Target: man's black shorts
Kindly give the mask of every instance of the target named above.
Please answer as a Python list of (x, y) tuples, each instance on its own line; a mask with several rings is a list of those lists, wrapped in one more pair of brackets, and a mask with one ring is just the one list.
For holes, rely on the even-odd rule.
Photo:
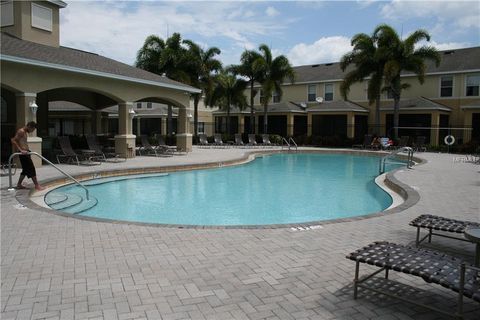
[(22, 170), (21, 175), (24, 175), (28, 177), (29, 178), (35, 177), (36, 175), (36, 171), (30, 155), (19, 155), (19, 158), (22, 166)]

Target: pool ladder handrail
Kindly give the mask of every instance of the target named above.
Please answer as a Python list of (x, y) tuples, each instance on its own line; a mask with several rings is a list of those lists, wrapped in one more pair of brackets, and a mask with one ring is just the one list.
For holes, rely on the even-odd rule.
[(282, 137), (282, 144), (281, 146), (283, 150), (285, 144), (287, 146), (289, 151), (293, 148), (292, 145), (293, 144), (295, 148), (295, 151), (298, 151), (298, 146), (292, 137), (289, 137), (288, 141), (285, 137)]
[(386, 162), (387, 160), (392, 158), (397, 155), (401, 152), (407, 152), (407, 168), (411, 169), (414, 162), (413, 161), (413, 155), (414, 151), (413, 148), (409, 147), (402, 147), (398, 149), (393, 151), (387, 155), (381, 158), (379, 164), (379, 174), (383, 174), (385, 172), (385, 168)]
[(69, 174), (65, 172), (50, 161), (41, 155), (36, 152), (30, 152), (24, 153), (18, 152), (10, 155), (8, 162), (9, 172), (9, 186), (8, 191), (12, 191), (15, 190), (13, 187), (11, 169), (12, 165), (12, 161), (15, 156), (24, 155), (33, 155), (37, 156), (52, 166), (64, 175), (72, 180), (78, 185), (85, 190), (86, 194), (86, 200), (90, 200), (89, 197), (89, 190), (81, 183), (76, 179)]

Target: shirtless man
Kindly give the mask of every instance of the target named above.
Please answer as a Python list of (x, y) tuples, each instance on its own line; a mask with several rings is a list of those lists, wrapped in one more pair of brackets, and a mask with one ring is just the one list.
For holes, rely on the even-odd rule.
[(37, 191), (45, 189), (38, 182), (36, 176), (36, 171), (33, 163), (29, 154), (26, 154), (30, 151), (28, 146), (27, 139), (27, 135), (35, 130), (37, 125), (34, 121), (30, 121), (22, 128), (18, 129), (15, 136), (11, 140), (12, 144), (18, 151), (22, 153), (19, 157), (22, 167), (22, 171), (19, 178), (17, 185), (17, 189), (26, 189), (22, 184), (25, 177), (31, 178), (34, 184)]

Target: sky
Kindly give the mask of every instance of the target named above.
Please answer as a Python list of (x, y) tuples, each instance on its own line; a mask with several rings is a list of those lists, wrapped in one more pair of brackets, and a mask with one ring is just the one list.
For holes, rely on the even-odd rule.
[(351, 50), (350, 41), (355, 34), (362, 33), (371, 34), (377, 25), (384, 23), (388, 24), (404, 37), (418, 29), (426, 29), (431, 35), (430, 44), (441, 50), (476, 46), (480, 46), (480, 1), (407, 1), (403, 0), (385, 1), (366, 0), (358, 1), (173, 1), (66, 1), (67, 7), (61, 10), (60, 45), (96, 53), (131, 65), (135, 63), (136, 54), (147, 36), (154, 34), (164, 39), (176, 32), (180, 33), (183, 39), (193, 40), (203, 48), (218, 47), (221, 51), (219, 58), (225, 65), (238, 64), (240, 55), (245, 49), (256, 50), (260, 44), (268, 44), (275, 56), (285, 54), (293, 66), (339, 61), (342, 55)]

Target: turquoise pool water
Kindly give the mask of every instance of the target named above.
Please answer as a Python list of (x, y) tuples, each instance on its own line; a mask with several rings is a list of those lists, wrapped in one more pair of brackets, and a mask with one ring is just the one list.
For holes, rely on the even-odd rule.
[(83, 203), (77, 200), (85, 197), (84, 190), (74, 185), (57, 188), (46, 195), (46, 202), (56, 209), (85, 216), (127, 221), (169, 224), (196, 225), (260, 225), (298, 223), (359, 216), (385, 210), (392, 202), (391, 197), (373, 182), (378, 173), (379, 158), (334, 154), (278, 154), (258, 158), (248, 164), (229, 167), (181, 172), (116, 180), (93, 180), (87, 183), (93, 200)]

